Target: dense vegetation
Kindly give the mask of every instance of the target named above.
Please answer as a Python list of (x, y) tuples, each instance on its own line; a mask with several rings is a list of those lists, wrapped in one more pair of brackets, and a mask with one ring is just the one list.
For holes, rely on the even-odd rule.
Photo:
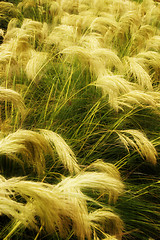
[(146, 0), (140, 1), (120, 0), (18, 0), (18, 1), (0, 1), (0, 145), (0, 239), (47, 239), (62, 240), (77, 239), (112, 240), (119, 239), (130, 240), (134, 239), (139, 240), (159, 239), (160, 233), (160, 166), (159, 161), (160, 141), (160, 1)]

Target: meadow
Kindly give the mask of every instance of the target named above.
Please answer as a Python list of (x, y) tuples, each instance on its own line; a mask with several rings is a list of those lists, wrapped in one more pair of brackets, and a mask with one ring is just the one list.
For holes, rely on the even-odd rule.
[(0, 1), (0, 239), (9, 240), (38, 240), (42, 239), (51, 240), (158, 240), (160, 235), (160, 164), (159, 160), (160, 146), (160, 2), (151, 0), (136, 1), (127, 0), (18, 0), (16, 1)]

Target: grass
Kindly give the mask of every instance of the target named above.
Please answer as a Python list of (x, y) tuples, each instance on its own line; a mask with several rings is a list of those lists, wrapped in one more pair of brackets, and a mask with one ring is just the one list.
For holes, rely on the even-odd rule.
[(156, 1), (149, 0), (139, 1), (119, 1), (105, 0), (98, 1), (24, 0), (16, 1), (12, 4), (6, 1), (0, 2), (0, 34), (1, 38), (0, 51), (0, 161), (0, 211), (1, 215), (0, 234), (0, 239), (53, 239), (57, 240), (68, 239), (121, 240), (142, 239), (158, 239), (160, 234), (159, 213), (160, 208), (159, 201), (159, 181), (160, 109), (159, 67), (160, 59), (160, 4)]

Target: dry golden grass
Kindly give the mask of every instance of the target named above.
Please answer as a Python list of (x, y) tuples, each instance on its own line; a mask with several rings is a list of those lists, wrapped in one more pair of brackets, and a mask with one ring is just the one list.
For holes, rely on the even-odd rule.
[[(41, 130), (40, 133), (27, 130), (18, 130), (14, 132), (3, 138), (2, 136), (0, 143), (0, 155), (6, 155), (9, 159), (15, 160), (19, 162), (23, 165), (24, 158), (28, 165), (32, 165), (35, 171), (40, 175), (44, 173), (45, 169), (45, 155), (50, 154), (54, 160), (54, 147), (59, 155), (60, 162), (61, 161), (66, 169), (68, 169), (71, 174), (79, 172), (79, 167), (76, 158), (74, 154), (70, 148), (62, 138), (57, 134), (51, 131), (47, 130)], [(19, 159), (19, 153), (23, 157)]]
[(159, 69), (160, 55), (160, 53), (159, 52), (151, 51), (147, 51), (145, 52), (141, 52), (138, 54), (137, 55), (138, 59), (139, 57), (141, 61), (144, 65), (145, 64), (146, 67), (149, 68), (151, 67), (152, 68), (156, 71), (160, 70)]
[(97, 86), (95, 87), (100, 87), (104, 96), (108, 96), (109, 97), (108, 101), (111, 106), (112, 107), (113, 107), (117, 112), (119, 108), (117, 99), (120, 95), (128, 93), (134, 89), (133, 87), (134, 85), (126, 80), (121, 76), (117, 75), (111, 75), (108, 74), (100, 76), (99, 77), (96, 81), (91, 84)]
[(142, 156), (140, 157), (147, 159), (145, 160), (155, 165), (157, 161), (157, 152), (151, 141), (149, 141), (145, 135), (145, 134), (140, 131), (134, 129), (131, 129), (127, 130), (117, 130), (115, 131), (118, 135), (121, 141), (124, 145), (128, 151), (130, 146)]
[[(73, 177), (64, 178), (59, 184), (55, 185), (39, 182), (27, 181), (23, 178), (11, 178), (6, 180), (2, 175), (0, 179), (0, 187), (1, 191), (0, 202), (1, 202), (0, 213), (6, 215), (10, 218), (13, 218), (26, 227), (38, 230), (38, 225), (37, 216), (40, 221), (41, 225), (45, 228), (47, 232), (52, 233), (58, 230), (61, 237), (66, 237), (70, 231), (70, 227), (72, 227), (75, 235), (80, 239), (84, 240), (85, 238), (90, 240), (92, 231), (100, 228), (104, 235), (108, 232), (112, 235), (117, 236), (117, 239), (121, 239), (123, 225), (121, 219), (109, 209), (102, 208), (89, 213), (87, 209), (87, 201), (94, 201), (93, 199), (83, 194), (81, 190), (88, 189), (94, 190), (94, 189), (103, 191), (103, 194), (109, 194), (110, 198), (117, 197), (123, 190), (123, 185), (121, 181), (112, 177), (108, 173), (100, 172), (102, 173), (90, 172), (83, 172)], [(20, 202), (16, 201), (15, 196), (19, 196), (21, 200)], [(108, 166), (101, 161), (101, 166), (104, 165), (107, 171)], [(25, 203), (21, 202), (25, 199)], [(48, 207), (46, 210), (46, 203)], [(112, 228), (113, 224), (115, 228)], [(111, 165), (109, 167), (110, 170)]]
[(146, 45), (146, 49), (147, 51), (151, 49), (155, 51), (159, 51), (160, 49), (160, 36), (156, 35), (148, 39)]
[(116, 167), (113, 164), (109, 163), (105, 163), (103, 160), (99, 159), (93, 162), (93, 163), (86, 167), (86, 170), (91, 169), (91, 170), (95, 170), (99, 172), (99, 171), (102, 172), (106, 173), (112, 177), (116, 178), (114, 179), (119, 179), (119, 180), (121, 179), (120, 174)]
[(34, 81), (37, 85), (38, 83), (42, 77), (44, 73), (44, 67), (43, 67), (47, 61), (48, 59), (48, 53), (44, 52), (31, 51), (31, 57), (27, 63), (26, 66), (25, 71), (28, 78), (28, 79)]
[(130, 78), (133, 73), (133, 76), (136, 82), (138, 82), (139, 85), (143, 87), (143, 89), (153, 90), (152, 89), (152, 81), (150, 76), (144, 68), (138, 63), (138, 59), (133, 57), (125, 57), (125, 66), (127, 70), (127, 72), (129, 75)]
[[(10, 159), (15, 160), (19, 162), (23, 165), (24, 158), (28, 165), (32, 165), (35, 170), (36, 170), (38, 174), (40, 174), (44, 173), (45, 167), (45, 159), (44, 155), (49, 151), (51, 152), (51, 148), (45, 138), (39, 134), (38, 133), (27, 130), (18, 130), (17, 132), (9, 134), (9, 135), (4, 138), (1, 139), (0, 144), (0, 151), (1, 155), (5, 155)], [(19, 154), (21, 155), (23, 160), (22, 161), (20, 157), (19, 159)]]
[(152, 91), (153, 92), (147, 91), (145, 92), (141, 90), (136, 89), (138, 90), (133, 90), (127, 93), (122, 95), (117, 98), (117, 104), (119, 109), (123, 110), (125, 108), (123, 107), (128, 107), (132, 109), (134, 105), (135, 108), (142, 107), (149, 107), (157, 111), (157, 108), (159, 108), (160, 102), (159, 103), (160, 97), (160, 93)]
[(19, 111), (21, 114), (23, 120), (26, 114), (26, 109), (23, 98), (22, 98), (20, 94), (13, 90), (9, 89), (7, 89), (0, 87), (0, 101), (3, 102), (11, 102)]
[(120, 179), (115, 178), (106, 172), (83, 172), (73, 178), (67, 177), (69, 178), (64, 179), (60, 184), (57, 185), (67, 190), (68, 189), (74, 190), (75, 189), (94, 189), (102, 194), (108, 194), (109, 196), (109, 203), (113, 202), (111, 201), (115, 202), (120, 194), (122, 194), (124, 186)]
[[(68, 102), (67, 110), (72, 110), (75, 95), (83, 90), (90, 85), (95, 93), (92, 100), (96, 102), (96, 113), (91, 105), (85, 113), (84, 119), (89, 119), (89, 114), (93, 116), (93, 120), (89, 123), (84, 132), (84, 136), (79, 135), (74, 144), (81, 143), (84, 148), (83, 156), (95, 147), (95, 157), (98, 151), (95, 146), (90, 146), (89, 138), (94, 136), (94, 130), (100, 132), (108, 128), (108, 132), (117, 134), (117, 139), (129, 152), (128, 157), (137, 152), (141, 158), (154, 165), (157, 163), (158, 154), (152, 141), (148, 139), (141, 126), (142, 131), (134, 129), (126, 129), (118, 130), (117, 126), (120, 126), (123, 119), (116, 120), (116, 125), (109, 119), (103, 121), (105, 114), (98, 109), (101, 101), (105, 101), (104, 105), (113, 110), (113, 121), (118, 118), (119, 112), (126, 114), (125, 118), (129, 121), (128, 110), (139, 109), (152, 110), (159, 114), (160, 101), (159, 84), (160, 46), (160, 33), (159, 29), (160, 15), (160, 5), (152, 0), (143, 0), (142, 4), (128, 0), (37, 0), (24, 0), (19, 3), (17, 8), (11, 3), (0, 2), (0, 21), (6, 14), (10, 13), (16, 17), (18, 13), (34, 12), (32, 19), (19, 17), (11, 19), (6, 30), (0, 29), (0, 36), (4, 39), (0, 47), (0, 71), (1, 85), (7, 88), (0, 88), (0, 100), (5, 106), (4, 114), (5, 120), (0, 119), (0, 155), (20, 163), (23, 167), (28, 164), (39, 177), (44, 177), (42, 182), (28, 181), (24, 177), (6, 179), (0, 175), (0, 214), (5, 215), (15, 221), (15, 225), (4, 239), (11, 238), (13, 233), (22, 225), (27, 228), (34, 229), (39, 233), (43, 228), (51, 237), (56, 232), (62, 239), (68, 239), (71, 231), (79, 239), (109, 240), (122, 239), (123, 223), (121, 219), (108, 205), (115, 203), (120, 195), (125, 191), (119, 172), (115, 166), (100, 160), (94, 161), (88, 166), (80, 166), (73, 151), (61, 136), (51, 130), (47, 130), (46, 126), (52, 127), (52, 123), (56, 124), (67, 119), (61, 120), (54, 118), (54, 106), (60, 113), (65, 104), (60, 105), (61, 96)], [(12, 113), (18, 119), (13, 107), (17, 108), (23, 120), (26, 115), (26, 111), (23, 98), (16, 92), (6, 87), (15, 88), (17, 79), (25, 84), (28, 93), (33, 84), (36, 89), (46, 80), (51, 82), (47, 74), (49, 61), (54, 72), (52, 76), (53, 82), (50, 92), (46, 97), (47, 104), (44, 115), (46, 120), (44, 124), (46, 128), (35, 131), (17, 128), (16, 123), (11, 123), (13, 131), (2, 131), (9, 118), (7, 114), (7, 104), (11, 102), (12, 106)], [(63, 178), (56, 184), (43, 183), (47, 178), (46, 160), (49, 154), (53, 162), (53, 167), (56, 161), (61, 163), (66, 171), (67, 177), (58, 174)], [(74, 93), (79, 80), (84, 81), (78, 76), (88, 70), (87, 86), (83, 83), (83, 88)], [(77, 125), (81, 130), (83, 119), (71, 117), (70, 124)], [(96, 88), (100, 88), (103, 96), (96, 100)], [(75, 76), (75, 89), (70, 88), (69, 81), (73, 82), (72, 75)], [(103, 206), (99, 200), (107, 195), (107, 200)], [(54, 99), (53, 106), (48, 114), (50, 99)], [(105, 138), (105, 134), (95, 141), (98, 143)], [(74, 96), (70, 103), (67, 98), (70, 94)], [(67, 79), (65, 84), (62, 80), (63, 86), (59, 86), (61, 79)], [(109, 142), (102, 144), (102, 149), (107, 146)], [(75, 136), (73, 132), (71, 141), (73, 144)], [(139, 127), (139, 121), (133, 123)], [(60, 123), (59, 129), (63, 128), (63, 124)], [(66, 65), (65, 72), (61, 70)], [(88, 144), (85, 150), (85, 140)], [(24, 94), (26, 102), (28, 96)], [(70, 81), (66, 78), (70, 75)], [(72, 131), (71, 125), (68, 131)], [(55, 82), (57, 77), (59, 83)], [(94, 124), (93, 129), (89, 132)]]
[[(103, 229), (102, 231), (104, 231), (105, 229), (104, 227), (104, 230), (102, 226), (105, 226), (105, 222), (107, 222), (106, 226), (106, 233), (109, 229), (110, 234), (117, 237), (116, 239), (120, 239), (122, 238), (122, 234), (123, 224), (121, 220), (118, 215), (116, 215), (109, 209), (99, 209), (89, 214), (89, 218), (92, 223), (93, 221), (92, 225), (94, 228)], [(110, 235), (109, 239), (111, 238), (112, 240), (112, 238)], [(115, 227), (112, 227), (113, 226)], [(114, 240), (114, 237), (113, 238)]]
[(80, 171), (80, 168), (77, 162), (77, 161), (76, 157), (74, 153), (61, 136), (56, 133), (53, 132), (48, 130), (41, 130), (40, 132), (50, 144), (54, 149), (54, 146), (59, 156), (60, 160), (63, 164), (65, 168), (69, 170), (70, 174), (77, 173)]
[(5, 2), (1, 1), (0, 4), (0, 15), (4, 16), (4, 15), (8, 13), (14, 16), (14, 13), (16, 15), (17, 14), (17, 10), (14, 5), (15, 4), (13, 4), (9, 2)]

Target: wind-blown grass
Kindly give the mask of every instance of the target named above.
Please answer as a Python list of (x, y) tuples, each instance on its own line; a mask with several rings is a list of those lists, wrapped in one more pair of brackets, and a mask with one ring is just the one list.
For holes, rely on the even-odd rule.
[(1, 135), (0, 144), (1, 198), (0, 203), (1, 219), (5, 221), (0, 227), (0, 238), (7, 239), (15, 238), (20, 239), (92, 239), (96, 240), (105, 239), (141, 239), (158, 238), (160, 233), (159, 220), (159, 171), (160, 93), (159, 80), (160, 46), (159, 42), (160, 32), (160, 3), (152, 0), (135, 1), (127, 0), (80, 0), (76, 1), (70, 0), (20, 0), (13, 3), (0, 2), (0, 35), (1, 39), (0, 50), (0, 123)]
[[(103, 230), (105, 234), (107, 228), (113, 234), (122, 235), (122, 222), (118, 216), (107, 209), (97, 210), (89, 214), (87, 210), (87, 201), (92, 201), (92, 198), (89, 198), (82, 193), (81, 190), (87, 188), (103, 191), (103, 194), (109, 193), (110, 198), (117, 197), (123, 190), (123, 185), (121, 181), (112, 177), (108, 174), (103, 172), (103, 173), (88, 172), (77, 175), (73, 178), (69, 177), (64, 179), (57, 185), (53, 185), (40, 182), (26, 181), (21, 178), (12, 178), (7, 180), (1, 176), (1, 214), (4, 214), (11, 218), (18, 220), (19, 224), (23, 224), (24, 226), (38, 230), (37, 226), (38, 222), (35, 217), (36, 216), (40, 217), (40, 222), (47, 232), (51, 233), (58, 231), (61, 237), (66, 237), (70, 230), (70, 226), (72, 225), (75, 236), (76, 235), (81, 239), (88, 238), (86, 239), (91, 239), (91, 228), (96, 228), (94, 224), (100, 221), (105, 222), (102, 218), (108, 219), (112, 222), (116, 221), (116, 225), (114, 229), (106, 222)], [(16, 200), (17, 196), (21, 196), (21, 201)], [(50, 206), (46, 209), (46, 203)]]

